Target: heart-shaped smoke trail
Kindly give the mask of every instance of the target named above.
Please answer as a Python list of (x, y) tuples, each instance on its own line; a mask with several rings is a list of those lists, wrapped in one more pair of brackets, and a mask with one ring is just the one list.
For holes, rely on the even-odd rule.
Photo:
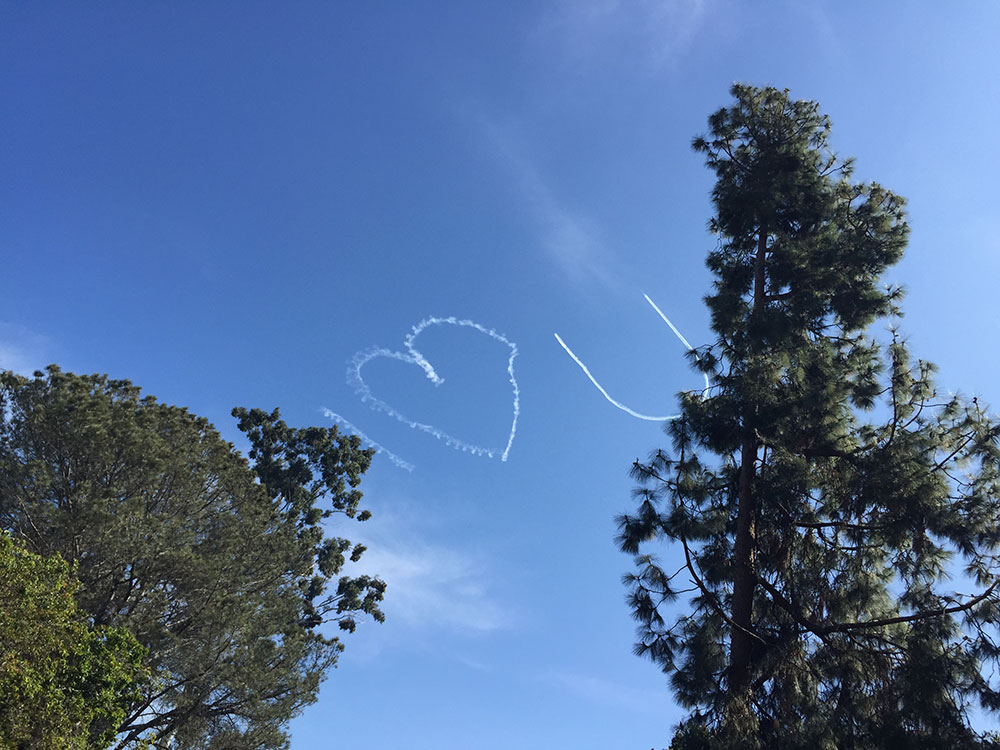
[[(452, 317), (445, 318), (431, 317), (423, 320), (414, 326), (404, 339), (405, 352), (395, 351), (380, 347), (375, 347), (357, 352), (350, 360), (347, 371), (347, 382), (353, 386), (361, 400), (374, 410), (383, 412), (413, 429), (423, 431), (444, 442), (448, 446), (461, 451), (493, 458), (499, 452), (501, 461), (506, 462), (515, 437), (520, 408), (518, 384), (514, 372), (514, 360), (518, 354), (517, 346), (503, 335), (474, 321)], [(362, 375), (362, 368), (367, 362), (377, 358), (388, 358), (419, 366), (424, 373), (437, 387), (444, 383), (444, 379), (438, 375), (434, 367), (415, 346), (415, 339), (427, 328), (436, 325), (448, 325), (470, 328), (506, 345), (510, 350), (507, 369), (513, 395), (511, 425), (506, 444), (502, 452), (470, 443), (449, 434), (433, 425), (414, 421), (386, 402), (374, 396)], [(412, 465), (365, 437), (344, 418), (328, 409), (323, 409), (326, 416), (344, 425), (382, 452), (397, 466), (412, 471)]]
[[(561, 338), (558, 333), (554, 333), (556, 340), (580, 368), (592, 383), (606, 399), (610, 404), (636, 418), (649, 421), (667, 421), (679, 418), (680, 414), (665, 416), (653, 416), (640, 413), (613, 398), (601, 385), (591, 373), (589, 369)], [(686, 346), (689, 351), (693, 351), (693, 347), (648, 295), (644, 294), (646, 300), (666, 323), (681, 342)], [(710, 387), (707, 374), (703, 373), (705, 385), (702, 395), (706, 395)]]

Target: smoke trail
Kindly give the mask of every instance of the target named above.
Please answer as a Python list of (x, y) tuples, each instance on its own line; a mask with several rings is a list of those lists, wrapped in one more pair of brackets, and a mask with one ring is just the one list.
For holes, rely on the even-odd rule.
[(427, 328), (433, 325), (449, 325), (471, 328), (510, 347), (507, 371), (513, 394), (511, 427), (505, 447), (500, 456), (501, 461), (506, 462), (516, 434), (517, 423), (520, 411), (519, 389), (514, 373), (514, 360), (518, 354), (517, 346), (503, 335), (470, 320), (452, 317), (444, 318), (431, 317), (423, 320), (414, 326), (404, 339), (405, 352), (376, 347), (358, 352), (351, 358), (347, 371), (347, 380), (354, 388), (361, 400), (374, 410), (383, 412), (413, 429), (423, 431), (457, 450), (491, 458), (496, 457), (496, 450), (472, 444), (451, 435), (433, 425), (418, 422), (409, 418), (384, 401), (373, 395), (370, 388), (364, 380), (361, 371), (365, 364), (375, 358), (389, 358), (418, 366), (437, 387), (445, 381), (437, 373), (433, 366), (415, 346), (415, 338)]
[[(690, 351), (694, 351), (694, 348), (648, 295), (644, 293), (643, 295), (646, 300), (666, 323), (670, 327), (673, 332), (686, 347)], [(703, 391), (703, 397), (707, 396), (707, 393), (710, 388), (709, 380), (707, 374), (702, 372), (705, 382), (705, 387)]]
[(373, 440), (349, 421), (338, 414), (327, 408), (323, 407), (321, 411), (326, 417), (338, 423), (357, 436), (365, 443), (376, 449), (377, 452), (383, 454), (395, 465), (409, 472), (414, 470), (414, 465), (401, 458), (377, 442)]
[[(566, 352), (581, 369), (591, 382), (600, 392), (610, 404), (636, 418), (649, 421), (667, 421), (677, 419), (682, 415), (678, 414), (667, 416), (652, 416), (643, 414), (636, 411), (616, 400), (606, 391), (591, 373), (588, 368), (561, 338), (558, 333), (554, 333), (555, 338)], [(695, 350), (687, 340), (653, 301), (648, 295), (644, 294), (646, 300), (667, 324), (673, 332), (689, 351)], [(710, 386), (707, 374), (702, 373), (705, 381), (705, 388), (702, 396), (706, 396)]]
[(673, 332), (686, 347), (689, 350), (693, 350), (692, 346), (676, 327), (672, 323), (662, 311), (645, 292), (643, 295), (646, 300), (659, 315), (664, 322), (670, 327)]
[(592, 375), (587, 367), (575, 354), (561, 338), (558, 333), (554, 333), (556, 340), (583, 371), (593, 384), (604, 396), (609, 402), (617, 408), (639, 419), (651, 421), (663, 421), (675, 419), (679, 415), (667, 416), (651, 416), (642, 414), (619, 402), (609, 395), (608, 393)]

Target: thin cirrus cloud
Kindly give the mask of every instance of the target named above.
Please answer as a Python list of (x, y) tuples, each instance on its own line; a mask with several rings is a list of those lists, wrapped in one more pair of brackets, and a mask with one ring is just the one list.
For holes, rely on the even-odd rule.
[[(553, 50), (571, 59), (580, 59), (589, 65), (604, 66), (607, 59), (639, 58), (639, 63), (654, 70), (676, 64), (688, 51), (705, 25), (717, 0), (561, 0), (542, 12), (530, 34), (547, 56)], [(471, 118), (486, 138), (493, 156), (510, 174), (526, 208), (533, 213), (540, 227), (543, 245), (554, 262), (573, 283), (596, 282), (622, 292), (625, 287), (616, 270), (622, 267), (621, 259), (601, 238), (599, 228), (584, 214), (565, 204), (529, 156), (529, 151), (517, 136), (517, 129), (485, 115), (480, 111)]]
[(715, 0), (562, 0), (541, 16), (536, 31), (539, 37), (549, 42), (555, 41), (558, 48), (571, 59), (598, 65), (605, 55), (635, 60), (643, 66), (655, 70), (675, 65), (691, 47), (710, 17), (718, 18), (724, 15), (712, 12)]
[(652, 691), (619, 683), (597, 676), (565, 671), (548, 671), (537, 676), (539, 680), (552, 684), (577, 697), (606, 708), (625, 709), (638, 713), (657, 715), (663, 715), (664, 707), (670, 705), (671, 697), (667, 691)]
[(23, 327), (0, 322), (0, 370), (9, 370), (22, 375), (29, 375), (36, 370), (42, 369), (45, 364), (42, 353), (47, 348), (45, 339)]
[(572, 283), (596, 282), (604, 286), (620, 289), (622, 284), (613, 269), (620, 264), (614, 253), (601, 239), (597, 226), (585, 216), (567, 207), (559, 198), (526, 154), (526, 150), (515, 136), (512, 128), (504, 127), (480, 114), (476, 119), (479, 128), (485, 136), (493, 156), (509, 175), (525, 209), (532, 214), (539, 228), (542, 245), (553, 262)]
[(487, 633), (513, 626), (509, 607), (503, 606), (492, 596), (490, 567), (486, 558), (457, 548), (429, 542), (410, 532), (399, 533), (393, 529), (406, 528), (401, 519), (378, 513), (380, 532), (360, 539), (368, 547), (359, 565), (365, 570), (382, 578), (388, 585), (384, 607), (388, 620), (419, 628), (440, 628), (469, 633)]

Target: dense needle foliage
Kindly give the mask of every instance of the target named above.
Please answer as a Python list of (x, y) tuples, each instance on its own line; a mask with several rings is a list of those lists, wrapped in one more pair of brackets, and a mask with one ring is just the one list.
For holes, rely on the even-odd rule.
[(32, 378), (0, 373), (0, 526), (23, 540), (33, 552), (48, 556), (56, 553), (73, 562), (82, 585), (76, 600), (95, 626), (127, 627), (147, 650), (151, 675), (117, 727), (116, 747), (165, 747), (212, 750), (287, 747), (287, 721), (316, 698), (319, 684), (342, 648), (325, 621), (352, 631), (360, 614), (383, 619), (379, 606), (386, 585), (378, 578), (341, 576), (327, 589), (349, 559), (358, 560), (365, 548), (340, 537), (325, 537), (324, 521), (333, 515), (366, 520), (357, 486), (373, 455), (353, 436), (342, 435), (334, 428), (290, 428), (273, 411), (233, 410), (250, 443), (250, 464), (206, 420), (145, 395), (127, 381), (65, 373), (54, 366)]
[[(828, 147), (829, 121), (813, 102), (791, 100), (786, 91), (736, 85), (733, 105), (711, 115), (708, 134), (693, 142), (717, 177), (710, 228), (720, 240), (706, 262), (716, 279), (707, 300), (716, 342), (695, 352), (694, 362), (712, 381), (707, 393), (681, 393), (681, 417), (666, 426), (674, 447), (635, 464), (637, 510), (620, 518), (620, 547), (636, 557), (637, 571), (626, 578), (639, 631), (638, 651), (667, 671), (678, 700), (692, 711), (673, 740), (677, 748), (954, 748), (991, 746), (969, 727), (969, 705), (1000, 709), (994, 673), (998, 660), (1000, 505), (998, 426), (981, 404), (938, 391), (930, 364), (913, 360), (895, 331), (875, 339), (872, 323), (896, 315), (900, 292), (880, 285), (879, 275), (902, 256), (908, 233), (901, 199), (878, 185), (853, 183), (851, 161), (839, 159)], [(670, 565), (662, 564), (649, 548), (656, 541), (670, 541)]]

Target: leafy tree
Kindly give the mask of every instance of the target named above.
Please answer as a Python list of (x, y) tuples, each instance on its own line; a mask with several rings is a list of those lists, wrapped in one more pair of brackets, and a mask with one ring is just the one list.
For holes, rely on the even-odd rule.
[(131, 633), (122, 628), (90, 627), (73, 599), (80, 583), (71, 575), (69, 566), (58, 556), (46, 558), (32, 553), (5, 533), (0, 533), (0, 747), (42, 750), (95, 750), (109, 747), (130, 705), (136, 700), (145, 674), (141, 664), (145, 651)]
[(75, 562), (82, 585), (77, 601), (96, 626), (126, 626), (149, 651), (146, 662), (153, 675), (118, 727), (115, 748), (140, 746), (198, 748), (286, 748), (288, 720), (316, 698), (319, 685), (343, 645), (323, 624), (333, 622), (349, 632), (365, 613), (380, 621), (384, 583), (375, 577), (339, 575), (332, 592), (327, 586), (349, 559), (358, 561), (365, 547), (324, 534), (324, 521), (334, 514), (365, 521), (358, 484), (374, 452), (361, 449), (358, 438), (319, 427), (296, 429), (285, 425), (277, 411), (233, 410), (250, 443), (250, 465), (206, 420), (145, 395), (127, 381), (65, 373), (52, 366), (32, 379), (0, 373), (0, 523), (43, 556), (58, 553)]
[[(792, 100), (784, 90), (735, 85), (735, 104), (710, 116), (708, 135), (693, 142), (716, 175), (710, 228), (720, 240), (706, 262), (716, 279), (707, 300), (716, 341), (692, 354), (694, 365), (712, 378), (707, 393), (681, 393), (681, 416), (666, 427), (674, 447), (633, 465), (638, 509), (620, 518), (619, 546), (636, 557), (637, 571), (625, 577), (640, 637), (635, 649), (667, 671), (679, 702), (692, 711), (674, 738), (674, 748), (958, 748), (995, 746), (969, 727), (970, 703), (998, 711), (996, 624), (1000, 615), (1000, 448), (1000, 428), (978, 401), (940, 393), (933, 382), (933, 365), (912, 359), (894, 328), (879, 341), (869, 333), (874, 321), (896, 315), (901, 290), (879, 286), (879, 275), (902, 256), (908, 231), (900, 198), (876, 184), (853, 183), (851, 161), (839, 159), (828, 147), (829, 121), (814, 102)], [(672, 541), (677, 557), (668, 567), (647, 548), (656, 541)]]

